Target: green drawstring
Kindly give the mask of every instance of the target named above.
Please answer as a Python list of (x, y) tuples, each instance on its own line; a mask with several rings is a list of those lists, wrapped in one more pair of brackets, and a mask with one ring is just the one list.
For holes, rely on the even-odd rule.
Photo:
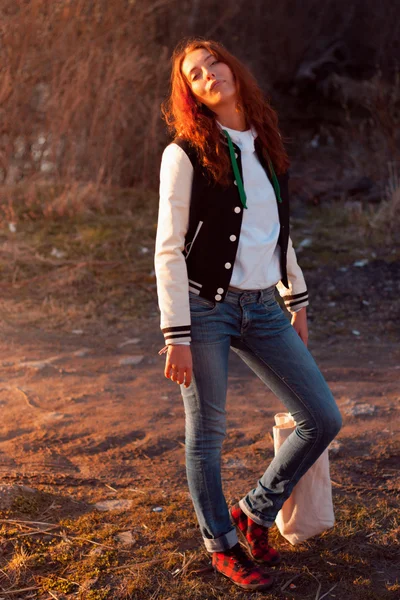
[[(237, 182), (241, 202), (244, 208), (248, 208), (246, 204), (246, 196), (242, 180), (240, 174), (236, 159), (235, 152), (231, 138), (229, 134), (226, 130), (222, 130), (225, 135), (227, 139), (229, 148), (230, 156), (236, 182)], [(268, 157), (268, 162), (272, 178), (273, 184), (274, 189), (276, 197), (279, 203), (282, 203), (282, 200), (280, 192), (280, 188), (278, 180), (271, 161)]]
[(241, 202), (243, 207), (247, 209), (246, 200), (246, 196), (242, 180), (240, 174), (236, 159), (235, 152), (231, 138), (229, 134), (226, 130), (222, 130), (226, 137), (227, 137), (230, 155), (230, 156), (235, 178), (238, 188)]

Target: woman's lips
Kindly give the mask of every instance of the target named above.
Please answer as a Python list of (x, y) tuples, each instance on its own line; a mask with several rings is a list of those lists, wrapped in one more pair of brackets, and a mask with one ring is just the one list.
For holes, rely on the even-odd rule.
[(214, 88), (219, 84), (223, 82), (219, 80), (215, 82), (214, 81), (210, 88), (210, 91), (214, 90)]

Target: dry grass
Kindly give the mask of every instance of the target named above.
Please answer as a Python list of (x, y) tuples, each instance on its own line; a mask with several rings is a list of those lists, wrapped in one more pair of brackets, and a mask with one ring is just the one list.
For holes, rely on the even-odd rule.
[[(131, 600), (170, 599), (243, 599), (243, 592), (212, 571), (208, 555), (202, 546), (192, 506), (186, 491), (176, 492), (167, 489), (161, 492), (157, 489), (129, 489), (116, 491), (115, 497), (131, 499), (132, 503), (130, 510), (100, 513), (88, 506), (71, 512), (71, 506), (62, 508), (62, 516), (50, 508), (51, 518), (40, 524), (44, 503), (36, 507), (31, 504), (28, 512), (22, 511), (20, 502), (1, 515), (2, 556), (0, 580), (5, 598), (18, 589), (27, 591), (21, 594), (21, 598), (30, 598), (33, 589), (37, 598), (66, 598)], [(283, 555), (283, 564), (275, 573), (275, 586), (271, 592), (248, 594), (247, 598), (272, 600), (287, 599), (315, 600), (322, 597), (358, 600), (393, 600), (400, 589), (398, 574), (400, 516), (398, 502), (382, 489), (374, 491), (370, 477), (366, 473), (363, 479), (333, 487), (337, 523), (335, 527), (318, 538), (293, 547), (283, 540), (274, 528), (271, 533), (272, 542), (279, 547)], [(132, 534), (132, 544), (126, 547), (119, 542), (117, 534), (129, 530)], [(48, 493), (43, 495), (46, 514), (55, 497)], [(229, 501), (234, 500), (232, 484), (226, 483)], [(340, 466), (333, 465), (333, 477), (340, 478)], [(56, 497), (58, 508), (66, 504), (59, 493)], [(160, 506), (164, 509), (159, 514), (152, 511), (153, 506)], [(364, 484), (369, 493), (362, 492)]]
[[(289, 89), (304, 70), (313, 78), (316, 74), (311, 67), (324, 57), (320, 66), (338, 61), (339, 72), (349, 66), (335, 55), (334, 47), (341, 53), (352, 37), (352, 30), (358, 35), (360, 18), (364, 19), (368, 32), (368, 44), (375, 47), (387, 79), (393, 54), (392, 45), (396, 35), (396, 24), (389, 10), (379, 10), (380, 25), (376, 28), (374, 17), (376, 7), (371, 0), (354, 10), (344, 2), (307, 0), (299, 5), (288, 0), (268, 3), (268, 9), (227, 0), (215, 16), (215, 1), (194, 2), (183, 9), (179, 0), (115, 0), (111, 3), (100, 0), (53, 1), (33, 0), (29, 2), (3, 2), (0, 8), (0, 31), (3, 49), (1, 66), (0, 109), (2, 132), (0, 143), (0, 182), (7, 185), (22, 181), (41, 179), (69, 183), (74, 194), (73, 181), (124, 186), (140, 185), (156, 189), (159, 157), (166, 138), (160, 115), (160, 104), (168, 91), (171, 50), (183, 34), (218, 38), (242, 58), (259, 79), (262, 86), (280, 103), (277, 83)], [(382, 130), (386, 136), (395, 135), (391, 124), (392, 106), (396, 111), (396, 98), (378, 78), (372, 84), (376, 93), (366, 95), (376, 99), (375, 108), (371, 114), (377, 130)], [(283, 104), (289, 100), (287, 115), (281, 114), (283, 121), (293, 114), (294, 101), (286, 91)], [(296, 109), (299, 118), (305, 113), (302, 99)], [(344, 89), (351, 84), (336, 80), (331, 83)], [(358, 101), (364, 92), (358, 90)], [(356, 52), (355, 61), (361, 62)]]
[(1, 143), (0, 164), (3, 181), (9, 183), (29, 179), (74, 180), (129, 185), (139, 181), (147, 185), (154, 174), (154, 156), (158, 149), (162, 124), (159, 118), (159, 108), (163, 95), (161, 81), (165, 85), (167, 77), (167, 49), (148, 36), (148, 28), (168, 4), (166, 0), (153, 7), (151, 19), (147, 3), (119, 0), (110, 4), (101, 0), (52, 3), (41, 0), (33, 0), (9, 10), (3, 7), (1, 28), (3, 53), (0, 99), (2, 110), (6, 116)]
[(388, 183), (385, 196), (376, 211), (372, 216), (371, 223), (372, 230), (378, 230), (383, 231), (387, 234), (388, 238), (393, 240), (397, 239), (400, 226), (400, 178), (399, 171), (400, 167), (394, 163), (389, 164), (389, 174)]
[(149, 192), (104, 188), (94, 190), (91, 186), (83, 187), (81, 196), (71, 196), (71, 206), (60, 209), (60, 198), (64, 198), (71, 190), (41, 185), (26, 198), (24, 194), (26, 186), (19, 185), (12, 194), (13, 202), (1, 206), (3, 214), (3, 227), (0, 233), (0, 266), (2, 273), (2, 291), (4, 318), (8, 321), (21, 317), (21, 305), (25, 307), (24, 314), (28, 322), (52, 327), (74, 321), (76, 329), (84, 320), (86, 325), (102, 316), (110, 323), (118, 317), (124, 320), (143, 316), (150, 307), (156, 311), (155, 280), (153, 269), (153, 250), (156, 225), (158, 200), (156, 195)]
[[(22, 182), (2, 188), (3, 197), (0, 201), (0, 260), (3, 322), (39, 325), (44, 328), (65, 327), (76, 329), (101, 321), (111, 324), (157, 315), (153, 253), (157, 219), (158, 197), (156, 193), (139, 189), (122, 189), (111, 186)], [(303, 207), (304, 216), (292, 219), (292, 235), (296, 249), (304, 237), (312, 237), (311, 247), (297, 249), (302, 269), (313, 269), (326, 265), (346, 266), (359, 259), (373, 259), (379, 256), (392, 261), (400, 257), (393, 242), (397, 233), (399, 193), (398, 176), (393, 168), (390, 172), (386, 198), (380, 205), (370, 205), (345, 199), (312, 207)]]
[[(158, 461), (150, 460), (146, 469), (146, 483), (127, 489), (108, 486), (113, 497), (133, 500), (129, 510), (100, 513), (91, 506), (77, 501), (73, 506), (68, 498), (83, 498), (88, 490), (66, 487), (62, 493), (57, 483), (35, 486), (44, 490), (38, 501), (22, 497), (14, 501), (12, 508), (1, 513), (0, 584), (3, 598), (39, 599), (124, 600), (243, 599), (244, 593), (211, 570), (209, 557), (202, 546), (192, 506), (183, 483), (175, 489), (152, 487), (160, 475)], [(105, 190), (101, 207), (92, 199), (77, 212), (44, 214), (36, 195), (28, 205), (23, 194), (14, 194), (13, 213), (17, 231), (11, 231), (4, 219), (0, 239), (0, 264), (3, 273), (2, 294), (3, 318), (20, 323), (36, 323), (50, 328), (100, 322), (104, 319), (117, 325), (120, 321), (155, 314), (155, 285), (152, 266), (157, 207), (157, 197), (141, 191)], [(333, 461), (332, 468), (337, 524), (332, 531), (293, 548), (273, 529), (270, 537), (283, 553), (283, 564), (276, 572), (276, 584), (271, 592), (245, 595), (252, 600), (314, 600), (323, 598), (341, 600), (393, 600), (398, 597), (400, 586), (398, 577), (400, 517), (398, 499), (376, 475), (388, 468), (379, 460), (395, 461), (399, 449), (375, 446), (367, 457), (377, 463), (374, 475), (355, 457), (346, 455), (341, 462)], [(305, 219), (306, 226), (314, 224), (312, 248), (307, 248), (307, 260), (334, 262), (346, 255), (347, 264), (369, 245), (354, 248), (354, 229), (344, 230), (338, 243), (339, 224), (348, 218), (345, 211), (315, 207), (313, 219)], [(228, 435), (227, 451), (234, 449), (235, 458), (244, 458), (249, 468), (237, 482), (243, 489), (258, 471), (259, 454)], [(238, 491), (229, 476), (226, 481), (226, 494), (229, 502), (236, 500)], [(132, 546), (123, 546), (117, 534), (127, 531), (132, 533)], [(94, 487), (90, 502), (105, 498), (102, 484)], [(57, 195), (50, 189), (41, 188), (40, 194), (51, 200)], [(52, 255), (53, 248), (66, 253), (61, 257)], [(154, 506), (162, 506), (162, 512), (153, 512)], [(302, 225), (298, 221), (296, 231), (300, 235)], [(343, 254), (336, 253), (337, 245), (342, 246)]]

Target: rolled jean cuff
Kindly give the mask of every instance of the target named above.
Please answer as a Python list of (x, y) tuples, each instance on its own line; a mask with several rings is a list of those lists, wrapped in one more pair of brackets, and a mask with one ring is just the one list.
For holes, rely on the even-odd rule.
[(213, 539), (203, 538), (205, 546), (208, 552), (222, 552), (227, 550), (238, 544), (238, 539), (235, 527), (229, 531), (223, 535)]
[(269, 519), (258, 513), (256, 514), (251, 510), (246, 502), (246, 498), (239, 500), (239, 505), (243, 512), (253, 521), (259, 525), (266, 527), (270, 527), (275, 523)]

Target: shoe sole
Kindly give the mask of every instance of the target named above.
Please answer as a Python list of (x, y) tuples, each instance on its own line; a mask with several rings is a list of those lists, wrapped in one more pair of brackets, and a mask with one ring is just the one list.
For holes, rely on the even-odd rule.
[(252, 555), (250, 546), (246, 537), (239, 527), (232, 518), (230, 514), (231, 519), (231, 523), (235, 526), (240, 539), (244, 545), (246, 549), (252, 560), (258, 564), (267, 566), (268, 567), (273, 567), (279, 565), (281, 561), (281, 557), (279, 556), (275, 559), (271, 561), (266, 561), (258, 559)]
[(239, 587), (244, 590), (250, 592), (256, 590), (265, 590), (270, 589), (273, 585), (274, 582), (272, 576), (270, 582), (265, 584), (258, 584), (250, 585), (252, 584), (247, 585), (239, 583), (235, 581), (227, 575), (218, 570), (214, 565), (213, 569), (214, 568), (215, 573), (222, 575), (231, 582)]

